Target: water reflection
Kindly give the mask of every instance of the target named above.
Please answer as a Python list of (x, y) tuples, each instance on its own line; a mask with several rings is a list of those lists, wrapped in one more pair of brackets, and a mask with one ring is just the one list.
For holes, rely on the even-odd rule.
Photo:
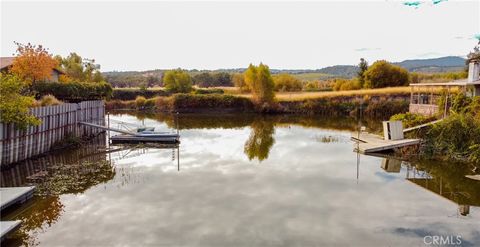
[(110, 180), (115, 176), (115, 171), (106, 156), (107, 150), (106, 137), (104, 133), (95, 138), (83, 147), (46, 155), (42, 157), (11, 165), (1, 170), (1, 187), (12, 187), (30, 185), (36, 185), (35, 197), (25, 205), (2, 214), (2, 220), (17, 219), (22, 220), (22, 224), (19, 230), (15, 232), (14, 237), (5, 242), (7, 245), (24, 245), (33, 246), (38, 244), (35, 237), (38, 234), (44, 231), (56, 223), (61, 216), (64, 208), (59, 196), (65, 194), (80, 194), (92, 187)]
[(274, 123), (271, 121), (266, 121), (261, 119), (257, 119), (250, 125), (251, 129), (250, 135), (245, 144), (244, 151), (250, 161), (251, 160), (256, 158), (260, 161), (267, 159), (271, 148), (275, 142), (273, 135), (275, 131), (274, 127)]
[[(178, 116), (178, 126), (180, 130), (191, 129), (211, 129), (220, 128), (227, 129), (249, 127), (255, 122), (261, 121), (264, 122), (271, 122), (276, 126), (282, 126), (295, 125), (305, 127), (338, 130), (346, 130), (353, 131), (358, 129), (358, 120), (352, 117), (324, 116), (294, 115), (295, 114), (280, 115), (238, 114), (181, 114), (177, 116), (174, 114), (127, 111), (113, 111), (111, 116), (118, 115), (124, 115), (135, 116), (137, 120), (143, 121), (148, 119), (155, 120), (159, 122), (165, 123), (168, 128), (175, 129), (177, 126), (176, 120)], [(369, 132), (376, 132), (382, 130), (381, 120), (367, 118), (362, 120), (367, 127)]]
[(442, 197), (458, 205), (458, 215), (465, 216), (470, 215), (470, 206), (480, 207), (480, 182), (466, 178), (465, 175), (472, 172), (467, 164), (456, 162), (443, 162), (427, 160), (416, 161), (412, 163), (403, 161), (393, 158), (382, 158), (381, 167), (386, 173), (400, 173), (403, 167), (405, 171), (405, 179), (410, 182), (426, 190)]
[[(180, 146), (121, 145), (109, 147), (104, 138), (99, 145), (88, 146), (89, 151), (76, 150), (61, 154), (64, 158), (42, 158), (28, 166), (21, 164), (2, 173), (2, 183), (10, 186), (36, 182), (56, 185), (45, 189), (47, 195), (35, 198), (30, 205), (8, 215), (12, 219), (23, 219), (26, 223), (9, 244), (55, 246), (63, 245), (98, 246), (138, 245), (196, 246), (352, 246), (372, 246), (381, 245), (396, 246), (423, 245), (423, 236), (430, 234), (461, 234), (466, 246), (480, 241), (478, 182), (464, 177), (471, 169), (425, 162), (407, 163), (400, 161), (352, 153), (352, 143), (347, 141), (358, 126), (358, 122), (351, 118), (340, 119), (315, 116), (201, 115), (179, 115), (182, 140)], [(123, 114), (110, 116), (115, 119), (137, 124), (141, 122), (162, 130), (175, 127), (175, 117), (167, 114), (150, 114), (136, 115)], [(72, 167), (73, 172), (65, 171), (69, 179), (53, 178), (59, 176), (56, 159)], [(86, 159), (89, 163), (98, 162), (99, 166), (94, 170), (81, 165)], [(75, 186), (57, 186), (72, 181)], [(31, 176), (42, 171), (48, 172), (43, 176)], [(361, 182), (356, 183), (355, 175), (362, 177)], [(253, 164), (262, 161), (262, 166)], [(458, 212), (459, 217), (450, 217)]]

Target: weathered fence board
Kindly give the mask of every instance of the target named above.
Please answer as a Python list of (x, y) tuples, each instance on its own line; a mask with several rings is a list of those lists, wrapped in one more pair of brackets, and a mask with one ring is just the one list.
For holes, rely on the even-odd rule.
[(66, 103), (61, 105), (32, 108), (29, 112), (41, 120), (41, 124), (37, 126), (32, 126), (23, 131), (15, 128), (14, 124), (8, 124), (0, 123), (0, 165), (4, 165), (14, 163), (49, 151), (54, 145), (68, 136), (81, 137), (94, 135), (103, 131), (98, 129), (86, 126), (80, 126), (78, 122), (87, 122), (104, 125), (105, 117), (104, 101), (86, 101), (79, 103)]

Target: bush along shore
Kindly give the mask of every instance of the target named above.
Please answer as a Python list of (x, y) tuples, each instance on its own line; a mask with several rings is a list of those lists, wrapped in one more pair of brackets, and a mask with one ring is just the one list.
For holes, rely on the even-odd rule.
[[(403, 150), (402, 157), (409, 156), (413, 159), (429, 159), (452, 160), (465, 162), (480, 167), (480, 97), (467, 97), (463, 94), (458, 94), (447, 102), (451, 106), (448, 115), (444, 120), (430, 126), (408, 134), (409, 138), (420, 138), (423, 140), (420, 146), (416, 148), (408, 150)], [(398, 114), (392, 117), (393, 120), (402, 120), (405, 126), (409, 127), (431, 121), (441, 117), (442, 111), (439, 116), (428, 118), (410, 113), (404, 114)], [(444, 105), (444, 102), (439, 103)]]
[(339, 116), (350, 115), (358, 115), (360, 109), (364, 116), (383, 118), (387, 118), (394, 114), (408, 111), (408, 97), (404, 95), (388, 96), (346, 96), (315, 99), (306, 99), (302, 101), (277, 101), (270, 103), (257, 104), (251, 98), (238, 96), (218, 94), (176, 94), (166, 97), (158, 97), (146, 99), (145, 97), (139, 96), (134, 100), (111, 100), (106, 103), (106, 110), (139, 110), (188, 113), (197, 112), (233, 112), (256, 113), (283, 113), (318, 114)]

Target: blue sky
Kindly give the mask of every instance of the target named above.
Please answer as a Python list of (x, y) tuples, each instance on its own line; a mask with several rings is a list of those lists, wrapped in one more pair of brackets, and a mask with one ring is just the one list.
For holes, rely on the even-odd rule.
[(431, 1), (421, 1), (416, 5), (405, 5), (405, 1), (309, 1), (299, 2), (283, 1), (245, 2), (227, 1), (223, 2), (181, 1), (175, 2), (155, 1), (133, 2), (124, 1), (86, 2), (64, 1), (49, 2), (35, 1), (31, 2), (1, 1), (1, 56), (11, 56), (15, 49), (14, 42), (41, 44), (49, 48), (51, 53), (65, 55), (74, 51), (87, 58), (93, 58), (102, 65), (102, 71), (164, 69), (180, 67), (190, 69), (212, 69), (245, 67), (250, 63), (264, 62), (272, 68), (312, 69), (339, 64), (357, 64), (360, 58), (364, 57), (371, 62), (380, 59), (395, 61), (417, 58), (427, 58), (451, 55), (465, 56), (477, 42), (473, 37), (480, 32), (480, 1), (459, 1), (449, 0), (435, 4)]

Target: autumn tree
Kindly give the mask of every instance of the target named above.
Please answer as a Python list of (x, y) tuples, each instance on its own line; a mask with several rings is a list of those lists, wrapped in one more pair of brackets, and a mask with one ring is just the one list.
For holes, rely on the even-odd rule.
[(245, 81), (244, 74), (239, 73), (235, 73), (232, 77), (232, 80), (235, 87), (240, 88), (238, 89), (242, 92), (246, 92), (250, 91), (250, 89), (246, 83)]
[(20, 79), (25, 81), (28, 83), (33, 83), (39, 81), (43, 81), (47, 80), (51, 78), (52, 70), (57, 67), (58, 63), (48, 52), (46, 48), (41, 45), (33, 45), (29, 43), (26, 45), (16, 42), (15, 43), (17, 46), (16, 57), (13, 62), (10, 72), (16, 75)]
[(297, 78), (289, 74), (283, 73), (282, 74), (274, 75), (273, 78), (276, 92), (277, 91), (287, 92), (294, 91), (301, 91), (302, 89), (302, 82)]
[(187, 93), (191, 91), (192, 89), (192, 79), (189, 74), (181, 69), (175, 69), (177, 70), (172, 70), (168, 71), (164, 74), (163, 83), (163, 84), (167, 91), (174, 92), (183, 93)]
[(360, 87), (363, 87), (365, 82), (365, 77), (364, 75), (368, 68), (368, 62), (363, 58), (361, 58), (360, 61), (359, 66), (358, 64), (359, 69), (357, 73), (358, 83), (359, 81)]
[(12, 74), (5, 74), (1, 73), (0, 76), (0, 121), (4, 123), (14, 123), (17, 128), (21, 129), (25, 129), (31, 125), (36, 125), (40, 124), (40, 120), (34, 116), (29, 113), (29, 109), (34, 103), (34, 98), (29, 96), (22, 95), (23, 91), (27, 85), (25, 81)]
[(398, 66), (391, 64), (384, 60), (379, 60), (374, 63), (366, 70), (364, 74), (365, 78), (364, 88), (379, 88), (388, 87), (403, 86), (408, 85), (409, 79), (409, 74), (407, 70)]
[(261, 63), (257, 66), (253, 66), (255, 65), (250, 64), (248, 68), (244, 73), (245, 82), (251, 90), (254, 100), (259, 103), (269, 103), (274, 101), (274, 83), (268, 66)]
[(105, 80), (100, 71), (100, 65), (95, 63), (95, 59), (86, 59), (82, 57), (76, 53), (71, 53), (66, 57), (64, 58), (58, 55), (54, 57), (56, 59), (59, 65), (59, 69), (63, 71), (66, 74), (60, 78), (60, 81), (65, 82), (71, 81), (84, 82), (100, 82)]

